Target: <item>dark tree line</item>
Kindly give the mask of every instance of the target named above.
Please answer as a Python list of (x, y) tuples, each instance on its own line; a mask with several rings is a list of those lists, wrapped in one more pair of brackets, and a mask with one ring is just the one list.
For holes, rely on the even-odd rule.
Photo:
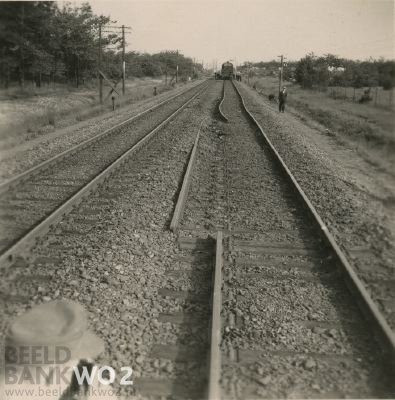
[[(97, 58), (98, 26), (109, 22), (110, 18), (94, 15), (91, 8), (87, 3), (75, 8), (66, 4), (61, 8), (54, 2), (0, 2), (0, 46), (1, 50), (0, 67), (2, 84), (6, 87), (12, 82), (17, 81), (23, 88), (26, 80), (33, 81), (39, 86), (45, 81), (75, 82), (77, 87), (81, 80), (91, 77)], [(106, 42), (115, 41), (115, 37), (106, 37)]]
[(336, 86), (350, 86), (355, 88), (381, 86), (385, 89), (392, 89), (395, 85), (395, 61), (381, 59), (377, 60), (372, 59), (367, 61), (355, 61), (337, 57), (330, 54), (321, 57), (317, 57), (313, 54), (309, 54), (303, 58), (297, 63), (295, 71), (295, 79), (301, 86), (306, 88)]
[[(318, 57), (312, 53), (307, 55), (298, 61), (287, 61), (284, 68), (284, 80), (294, 80), (305, 88), (336, 86), (354, 87), (356, 88), (382, 86), (385, 89), (392, 89), (395, 85), (395, 62), (391, 60), (386, 60), (382, 59), (376, 60), (372, 59), (364, 61), (356, 61), (338, 57), (334, 55), (330, 54)], [(279, 62), (276, 60), (266, 62), (246, 63), (240, 68), (245, 74), (249, 70), (250, 76), (259, 75), (278, 75), (279, 67)]]
[[(78, 87), (81, 83), (97, 77), (99, 50), (99, 26), (105, 27), (111, 22), (110, 17), (94, 15), (88, 2), (76, 7), (66, 3), (61, 7), (54, 1), (38, 1), (0, 2), (0, 83), (7, 88), (11, 83), (18, 82), (23, 89), (26, 81), (34, 82), (39, 88), (43, 82), (57, 82), (73, 84)], [(168, 74), (170, 81), (176, 72), (176, 65), (178, 65), (180, 79), (196, 76), (204, 68), (175, 51), (167, 51), (154, 55), (129, 52), (125, 56), (127, 77), (135, 76), (139, 77), (148, 76), (155, 77)], [(102, 67), (107, 76), (113, 79), (119, 79), (121, 72), (121, 51), (122, 41), (119, 35), (107, 32), (103, 28), (102, 41)]]
[(167, 75), (169, 82), (175, 78), (178, 64), (178, 74), (180, 79), (184, 80), (189, 77), (194, 78), (198, 77), (203, 71), (203, 65), (196, 63), (195, 64), (191, 58), (186, 57), (178, 52), (169, 50), (158, 53), (152, 55), (143, 53), (130, 52), (126, 54), (126, 59), (127, 71), (131, 76), (144, 77), (142, 76), (158, 77)]

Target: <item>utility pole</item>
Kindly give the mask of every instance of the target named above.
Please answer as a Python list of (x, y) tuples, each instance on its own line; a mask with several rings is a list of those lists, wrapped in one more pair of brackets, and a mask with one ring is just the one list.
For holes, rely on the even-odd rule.
[(178, 77), (179, 65), (178, 66), (179, 58), (178, 60), (179, 53), (177, 49), (177, 51), (177, 58), (176, 63), (177, 61), (176, 68), (176, 83), (178, 83)]
[(120, 26), (110, 26), (106, 25), (104, 31), (102, 28), (102, 24), (99, 25), (99, 68), (101, 72), (99, 75), (100, 92), (100, 96), (101, 104), (103, 101), (103, 79), (102, 72), (103, 74), (102, 67), (102, 33), (109, 33), (118, 35), (121, 34), (122, 36), (122, 63), (121, 67), (122, 85), (122, 95), (125, 95), (125, 86), (126, 72), (125, 49), (126, 45), (125, 34), (130, 32), (131, 27), (125, 26), (124, 25)]
[(126, 26), (122, 25), (122, 94), (124, 97), (125, 93), (125, 52), (125, 27)]
[(282, 86), (283, 86), (283, 73), (284, 61), (284, 57), (285, 56), (282, 55), (278, 56), (281, 60), (280, 62), (279, 79), (279, 94), (280, 94)]
[(102, 26), (100, 22), (99, 27), (99, 60), (98, 64), (99, 74), (99, 95), (100, 103), (102, 106), (103, 102), (103, 79), (101, 71), (102, 65)]
[(24, 54), (24, 50), (25, 42), (24, 38), (25, 16), (25, 7), (23, 1), (21, 4), (21, 18), (20, 22), (21, 28), (21, 36), (22, 40), (21, 40), (19, 52), (20, 54), (20, 62), (19, 66), (20, 72), (19, 70), (20, 78), (20, 85), (23, 90), (25, 86), (25, 79)]

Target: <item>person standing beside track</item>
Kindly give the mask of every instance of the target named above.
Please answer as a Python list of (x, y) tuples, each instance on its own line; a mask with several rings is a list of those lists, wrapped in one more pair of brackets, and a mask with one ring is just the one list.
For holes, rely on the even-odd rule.
[(287, 97), (287, 92), (286, 87), (283, 87), (279, 94), (279, 112), (283, 112), (284, 114), (285, 109), (285, 105)]

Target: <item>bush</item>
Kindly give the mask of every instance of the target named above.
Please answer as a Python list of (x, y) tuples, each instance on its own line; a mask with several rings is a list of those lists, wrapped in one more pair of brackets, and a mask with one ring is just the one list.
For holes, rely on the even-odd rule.
[(382, 86), (384, 90), (389, 90), (393, 88), (394, 87), (393, 82), (389, 77), (388, 79), (384, 79), (382, 82)]

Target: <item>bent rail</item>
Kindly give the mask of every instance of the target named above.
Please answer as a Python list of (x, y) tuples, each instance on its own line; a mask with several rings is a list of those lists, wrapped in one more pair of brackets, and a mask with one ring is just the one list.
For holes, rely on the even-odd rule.
[(176, 232), (182, 217), (185, 206), (191, 181), (192, 173), (194, 167), (197, 151), (200, 135), (200, 131), (204, 121), (207, 119), (205, 117), (200, 124), (192, 150), (190, 158), (188, 164), (187, 169), (184, 176), (182, 186), (179, 194), (170, 225), (170, 230)]
[(218, 111), (221, 118), (224, 122), (229, 122), (229, 120), (227, 116), (225, 114), (222, 107), (225, 99), (225, 79), (223, 82), (222, 95), (222, 97), (220, 102), (218, 106)]

